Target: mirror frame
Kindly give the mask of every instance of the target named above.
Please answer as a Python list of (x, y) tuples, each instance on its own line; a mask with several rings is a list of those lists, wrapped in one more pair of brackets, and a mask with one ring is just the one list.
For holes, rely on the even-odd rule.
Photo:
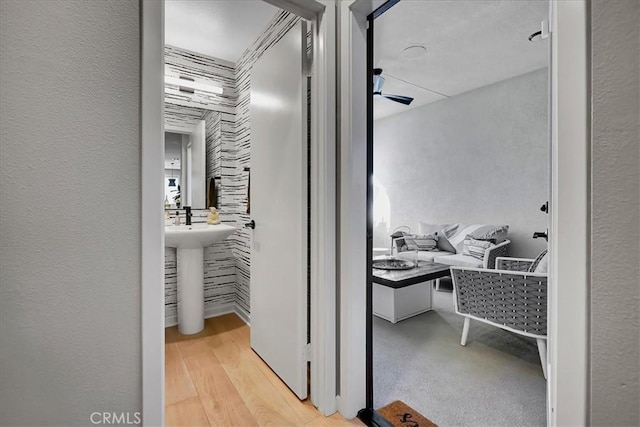
[[(163, 147), (164, 145), (164, 137), (167, 132), (190, 136), (186, 147), (183, 140), (181, 166), (181, 209), (188, 205), (193, 209), (206, 209), (206, 138), (205, 133), (206, 125), (205, 120), (199, 120), (191, 131), (184, 128), (165, 125), (163, 136)], [(187, 146), (190, 148), (190, 155), (187, 155)]]

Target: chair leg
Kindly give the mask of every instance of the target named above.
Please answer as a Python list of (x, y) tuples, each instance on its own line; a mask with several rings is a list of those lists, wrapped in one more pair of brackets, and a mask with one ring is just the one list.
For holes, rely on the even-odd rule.
[(435, 280), (435, 290), (438, 291), (440, 287), (440, 280), (439, 278)]
[(547, 379), (547, 356), (546, 341), (547, 340), (538, 338), (539, 339), (536, 339), (539, 352), (540, 359), (542, 367), (544, 378)]
[(467, 339), (469, 330), (470, 322), (471, 318), (465, 317), (464, 319), (463, 332), (462, 330), (461, 345), (465, 347)]

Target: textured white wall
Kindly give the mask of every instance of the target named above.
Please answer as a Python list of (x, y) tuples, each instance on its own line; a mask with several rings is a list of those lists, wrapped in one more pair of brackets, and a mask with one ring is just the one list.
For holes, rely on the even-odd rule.
[(139, 411), (141, 406), (140, 257), (139, 10), (137, 1), (0, 1), (0, 238), (0, 425), (89, 425), (92, 411)]
[[(547, 217), (538, 209), (548, 198), (548, 80), (546, 68), (383, 119), (377, 120), (374, 126), (374, 174), (389, 194), (391, 205), (391, 230), (400, 225), (407, 225), (416, 231), (418, 220), (439, 224), (459, 222), (468, 223), (508, 224), (511, 243), (509, 253), (513, 256), (535, 257), (546, 245), (544, 240), (532, 240), (533, 231), (544, 231), (547, 227)], [(376, 244), (388, 246), (388, 239), (380, 236)]]
[(640, 230), (640, 129), (639, 125), (640, 109), (639, 57), (640, 47), (640, 3), (636, 0), (593, 0), (592, 5), (592, 251), (591, 318), (591, 424), (595, 426), (640, 426), (639, 392), (640, 347)]

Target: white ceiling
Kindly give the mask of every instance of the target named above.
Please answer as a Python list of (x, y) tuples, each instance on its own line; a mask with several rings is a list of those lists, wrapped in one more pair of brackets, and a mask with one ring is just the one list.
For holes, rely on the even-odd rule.
[[(402, 0), (375, 21), (375, 66), (384, 69), (385, 84), (382, 93), (411, 96), (415, 101), (409, 106), (375, 97), (374, 119), (392, 115), (493, 83), (545, 67), (548, 61), (548, 40), (531, 43), (526, 38), (532, 33), (540, 29), (540, 22), (548, 17), (548, 0)], [(234, 62), (266, 27), (278, 9), (261, 0), (165, 0), (165, 40), (167, 44)], [(411, 45), (424, 45), (428, 51), (423, 57), (410, 59), (401, 57), (402, 50)]]
[(226, 60), (236, 62), (244, 51), (258, 36), (262, 32), (279, 9), (260, 0), (165, 0), (165, 43), (170, 45)]
[[(470, 1), (466, 0), (402, 0), (374, 22), (374, 44), (375, 66), (383, 69), (383, 75), (386, 80), (382, 93), (415, 97), (410, 107), (377, 97), (374, 106), (374, 115), (376, 119), (403, 112), (407, 110), (545, 67), (548, 62), (548, 40), (530, 43), (526, 37), (540, 29), (541, 21), (548, 19), (548, 0), (510, 1), (482, 0)], [(411, 45), (424, 45), (427, 51), (423, 57), (410, 59), (401, 57), (402, 50)]]

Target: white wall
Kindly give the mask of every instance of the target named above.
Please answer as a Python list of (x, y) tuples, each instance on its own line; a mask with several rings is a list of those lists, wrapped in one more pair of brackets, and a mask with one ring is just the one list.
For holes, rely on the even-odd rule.
[(615, 1), (593, 0), (592, 5), (592, 200), (591, 319), (591, 397), (590, 406), (591, 424), (595, 426), (615, 425), (624, 426), (640, 425), (640, 393), (639, 380), (640, 358), (640, 189), (640, 99), (639, 65), (640, 41), (640, 3), (636, 0), (621, 0)]
[[(374, 127), (374, 175), (389, 193), (391, 205), (391, 230), (400, 225), (407, 225), (417, 232), (417, 221), (423, 221), (440, 224), (458, 222), (469, 223), (509, 224), (511, 244), (509, 254), (515, 256), (535, 257), (546, 245), (544, 240), (532, 240), (533, 231), (545, 231), (548, 218), (538, 209), (548, 198), (548, 85), (547, 69), (542, 69), (376, 121)], [(389, 245), (387, 236), (377, 236), (375, 245)]]
[(134, 1), (4, 1), (0, 1), (0, 236), (0, 425), (89, 425), (92, 411), (140, 411), (141, 405), (140, 227), (139, 4)]

